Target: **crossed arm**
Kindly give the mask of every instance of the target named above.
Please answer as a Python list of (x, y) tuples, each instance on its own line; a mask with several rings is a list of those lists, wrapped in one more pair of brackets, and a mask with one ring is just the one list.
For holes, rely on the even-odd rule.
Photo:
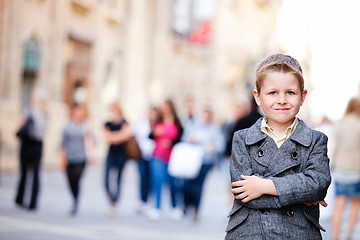
[(111, 130), (107, 127), (104, 128), (104, 134), (106, 142), (110, 144), (120, 144), (128, 140), (133, 134), (132, 134), (130, 126), (126, 123), (124, 123), (124, 124), (120, 130), (114, 131), (109, 131)]
[[(265, 179), (260, 177), (254, 176), (246, 176), (240, 175), (244, 180), (237, 181), (232, 183), (232, 192), (235, 196), (235, 199), (239, 200), (243, 203), (247, 203), (262, 196), (262, 195), (266, 195), (279, 196), (277, 190), (273, 181), (269, 179)], [(328, 204), (323, 200), (319, 201), (310, 202), (308, 203), (303, 203), (308, 206), (315, 205), (319, 204), (327, 208)]]
[(274, 177), (264, 178), (254, 175), (251, 168), (250, 157), (244, 142), (238, 134), (234, 136), (232, 159), (230, 167), (230, 171), (232, 180), (232, 192), (235, 196), (235, 199), (239, 200), (242, 204), (254, 209), (273, 208), (278, 208), (294, 204), (305, 204), (309, 206), (313, 205), (320, 204), (326, 207), (327, 203), (323, 200), (325, 197), (327, 188), (330, 183), (330, 177), (328, 163), (328, 158), (326, 154), (326, 148), (327, 138), (322, 135), (319, 136), (308, 159), (304, 172), (287, 175), (283, 177)]

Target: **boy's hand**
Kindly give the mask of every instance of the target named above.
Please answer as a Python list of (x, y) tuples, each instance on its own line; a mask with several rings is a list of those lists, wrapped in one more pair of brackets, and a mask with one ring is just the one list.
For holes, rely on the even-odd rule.
[(329, 205), (324, 201), (326, 200), (320, 200), (322, 201), (318, 201), (309, 203), (304, 203), (305, 205), (310, 206), (316, 205), (319, 204), (323, 206), (323, 207), (327, 207)]
[(275, 186), (272, 180), (266, 179), (261, 178), (256, 176), (241, 176), (244, 180), (237, 181), (232, 183), (232, 192), (235, 196), (235, 199), (241, 200), (244, 203), (248, 202), (261, 196), (264, 194), (268, 194), (277, 196), (278, 194)]

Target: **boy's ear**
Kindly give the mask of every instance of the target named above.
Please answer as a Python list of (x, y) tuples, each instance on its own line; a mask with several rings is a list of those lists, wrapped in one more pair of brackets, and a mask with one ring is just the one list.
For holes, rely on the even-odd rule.
[(304, 102), (308, 92), (305, 88), (302, 92), (301, 99), (301, 106), (302, 106)]
[(256, 102), (259, 107), (261, 107), (260, 94), (255, 88), (253, 91), (253, 95)]

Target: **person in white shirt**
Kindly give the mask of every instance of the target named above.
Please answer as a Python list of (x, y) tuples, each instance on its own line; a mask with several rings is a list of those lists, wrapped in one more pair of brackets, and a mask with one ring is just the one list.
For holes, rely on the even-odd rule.
[(150, 164), (149, 160), (151, 159), (152, 155), (155, 145), (154, 140), (150, 138), (151, 130), (152, 126), (159, 116), (159, 111), (156, 107), (152, 107), (149, 112), (148, 117), (141, 120), (136, 124), (133, 131), (142, 153), (142, 158), (137, 161), (138, 168), (139, 172), (140, 182), (139, 180), (140, 186), (140, 198), (141, 202), (137, 211), (138, 214), (142, 214), (145, 209), (151, 189), (151, 185)]
[(189, 207), (194, 206), (194, 218), (195, 222), (198, 218), (198, 214), (202, 195), (203, 186), (206, 178), (210, 170), (211, 170), (220, 154), (223, 150), (224, 146), (224, 138), (220, 128), (212, 122), (212, 113), (210, 109), (204, 109), (202, 115), (201, 121), (200, 121), (195, 125), (191, 128), (186, 128), (183, 137), (183, 141), (198, 145), (202, 147), (204, 154), (202, 161), (202, 165), (200, 170), (197, 176), (193, 179), (185, 180), (184, 185), (184, 202), (185, 208), (184, 210), (186, 214)]

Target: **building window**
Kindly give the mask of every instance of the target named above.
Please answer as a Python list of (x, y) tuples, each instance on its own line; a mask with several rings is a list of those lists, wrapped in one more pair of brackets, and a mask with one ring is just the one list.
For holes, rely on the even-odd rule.
[(28, 74), (32, 73), (34, 74), (38, 72), (40, 65), (40, 49), (36, 41), (34, 40), (30, 40), (25, 44), (24, 51), (24, 57), (23, 66), (24, 72), (26, 72)]

